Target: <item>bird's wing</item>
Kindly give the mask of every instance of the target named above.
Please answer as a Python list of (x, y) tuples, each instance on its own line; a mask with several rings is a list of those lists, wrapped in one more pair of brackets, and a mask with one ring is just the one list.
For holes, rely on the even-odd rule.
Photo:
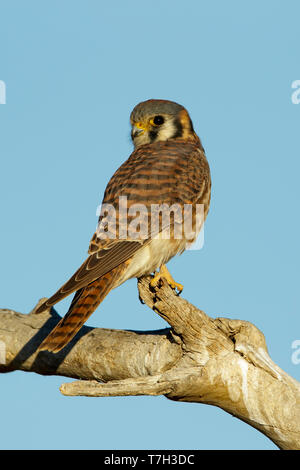
[(80, 267), (64, 285), (52, 296), (37, 309), (36, 313), (39, 313), (52, 306), (70, 294), (86, 286), (113, 269), (131, 257), (141, 247), (141, 243), (137, 242), (123, 241), (115, 242), (109, 249), (102, 249), (89, 256)]
[[(126, 197), (127, 210), (138, 204), (144, 205), (149, 213), (151, 204), (181, 204), (201, 200), (201, 195), (210, 179), (208, 165), (204, 153), (196, 143), (183, 141), (166, 141), (140, 147), (133, 152), (129, 158), (115, 173), (108, 184), (105, 192), (102, 205), (109, 204), (115, 208), (117, 223), (117, 231), (123, 230), (123, 224), (128, 225), (135, 215), (129, 216), (124, 220), (120, 217), (119, 196)], [(127, 234), (126, 239), (101, 239), (97, 230), (92, 238), (89, 249), (89, 256), (80, 267), (64, 285), (37, 310), (38, 313), (53, 305), (73, 292), (86, 286), (132, 257), (139, 249), (149, 243), (157, 233), (153, 233), (149, 218), (145, 221), (148, 236), (136, 239)], [(160, 225), (160, 231), (166, 227)], [(101, 224), (101, 219), (100, 215), (99, 224)]]

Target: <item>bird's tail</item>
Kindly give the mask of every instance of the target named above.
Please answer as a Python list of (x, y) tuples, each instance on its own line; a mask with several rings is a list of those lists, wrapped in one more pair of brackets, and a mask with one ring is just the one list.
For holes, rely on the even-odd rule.
[(78, 290), (75, 295), (68, 311), (46, 338), (42, 342), (37, 351), (47, 350), (55, 353), (59, 351), (68, 344), (106, 296), (118, 283), (120, 277), (125, 268), (127, 263), (125, 262), (115, 268), (98, 279), (94, 281), (85, 287)]

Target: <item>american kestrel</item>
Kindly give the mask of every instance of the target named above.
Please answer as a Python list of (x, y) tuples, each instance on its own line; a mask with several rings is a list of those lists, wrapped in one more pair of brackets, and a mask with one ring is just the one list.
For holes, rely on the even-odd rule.
[[(195, 209), (200, 205), (203, 209), (203, 223), (209, 210), (211, 183), (209, 166), (200, 140), (194, 131), (192, 122), (187, 111), (183, 106), (171, 101), (151, 99), (140, 103), (134, 108), (130, 116), (132, 140), (135, 148), (130, 156), (113, 175), (105, 190), (98, 227), (90, 242), (88, 257), (72, 277), (51, 297), (38, 308), (37, 313), (44, 311), (75, 291), (75, 295), (66, 314), (40, 345), (39, 349), (57, 352), (67, 345), (109, 292), (130, 278), (156, 273), (151, 282), (155, 287), (163, 276), (172, 287), (182, 290), (182, 286), (174, 281), (165, 265), (175, 255), (184, 251), (189, 244), (195, 240), (200, 229), (196, 227)], [(179, 210), (189, 206), (192, 210), (192, 237), (183, 230), (181, 236), (177, 236), (178, 228), (183, 229), (184, 221)], [(172, 207), (169, 219), (165, 219), (162, 207)], [(158, 215), (158, 224), (153, 223), (154, 214)]]

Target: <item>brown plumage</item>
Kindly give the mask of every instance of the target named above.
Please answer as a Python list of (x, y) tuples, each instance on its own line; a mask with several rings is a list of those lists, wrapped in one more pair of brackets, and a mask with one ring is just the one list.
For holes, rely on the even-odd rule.
[[(180, 240), (175, 237), (175, 228), (183, 225), (177, 210), (190, 203), (195, 210), (197, 204), (204, 204), (204, 219), (209, 209), (211, 182), (209, 168), (201, 142), (195, 133), (188, 112), (181, 106), (172, 102), (161, 100), (149, 100), (136, 106), (131, 115), (132, 135), (135, 149), (129, 158), (115, 173), (107, 185), (101, 208), (111, 207), (116, 218), (116, 224), (110, 224), (110, 218), (105, 211), (100, 215), (98, 228), (91, 240), (89, 248), (89, 256), (72, 277), (36, 311), (38, 313), (50, 307), (71, 293), (77, 291), (67, 313), (41, 345), (39, 349), (56, 352), (63, 348), (73, 337), (111, 289), (116, 287), (132, 277), (139, 277), (153, 272), (178, 253), (182, 252), (190, 241), (184, 235)], [(167, 227), (160, 211), (158, 218), (160, 224), (153, 229), (153, 217), (149, 216), (153, 206), (165, 204), (176, 207)], [(142, 204), (145, 211), (139, 219), (139, 231), (130, 229), (135, 223), (137, 215), (136, 204)], [(163, 237), (167, 229), (171, 232), (168, 240)], [(195, 216), (193, 211), (193, 227), (195, 227)]]
[(124, 271), (128, 263), (129, 262), (125, 262), (110, 271), (86, 286), (77, 291), (67, 313), (60, 321), (43, 342), (43, 349), (47, 349), (53, 352), (57, 352), (69, 343), (89, 317), (95, 310), (114, 286), (114, 283)]

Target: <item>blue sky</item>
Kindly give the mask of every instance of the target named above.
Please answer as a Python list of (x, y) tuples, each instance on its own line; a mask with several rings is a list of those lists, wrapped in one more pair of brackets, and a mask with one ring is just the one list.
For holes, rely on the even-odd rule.
[[(300, 379), (300, 365), (292, 362), (292, 342), (300, 338), (299, 291), (299, 237), (300, 105), (292, 103), (292, 82), (300, 80), (299, 59), (299, 1), (234, 1), (170, 0), (146, 2), (126, 1), (76, 1), (0, 0), (0, 79), (6, 83), (6, 104), (0, 105), (1, 211), (1, 307), (29, 312), (40, 298), (51, 294), (75, 271), (86, 255), (89, 241), (97, 222), (96, 211), (109, 178), (132, 150), (129, 138), (129, 113), (137, 102), (150, 98), (172, 99), (186, 106), (205, 148), (211, 169), (213, 185), (211, 208), (205, 228), (205, 243), (202, 251), (188, 251), (168, 264), (176, 280), (184, 284), (184, 297), (212, 316), (224, 316), (251, 321), (263, 331), (273, 360), (296, 379)], [(163, 397), (97, 398), (66, 398), (57, 389), (64, 379), (17, 372), (0, 376), (2, 402), (0, 448), (45, 449), (271, 449), (276, 447), (259, 432), (213, 406), (172, 402)], [(138, 301), (135, 279), (131, 280), (110, 294), (87, 324), (99, 327), (147, 330), (165, 327), (166, 323)], [(56, 307), (64, 315), (69, 302), (68, 298)]]

